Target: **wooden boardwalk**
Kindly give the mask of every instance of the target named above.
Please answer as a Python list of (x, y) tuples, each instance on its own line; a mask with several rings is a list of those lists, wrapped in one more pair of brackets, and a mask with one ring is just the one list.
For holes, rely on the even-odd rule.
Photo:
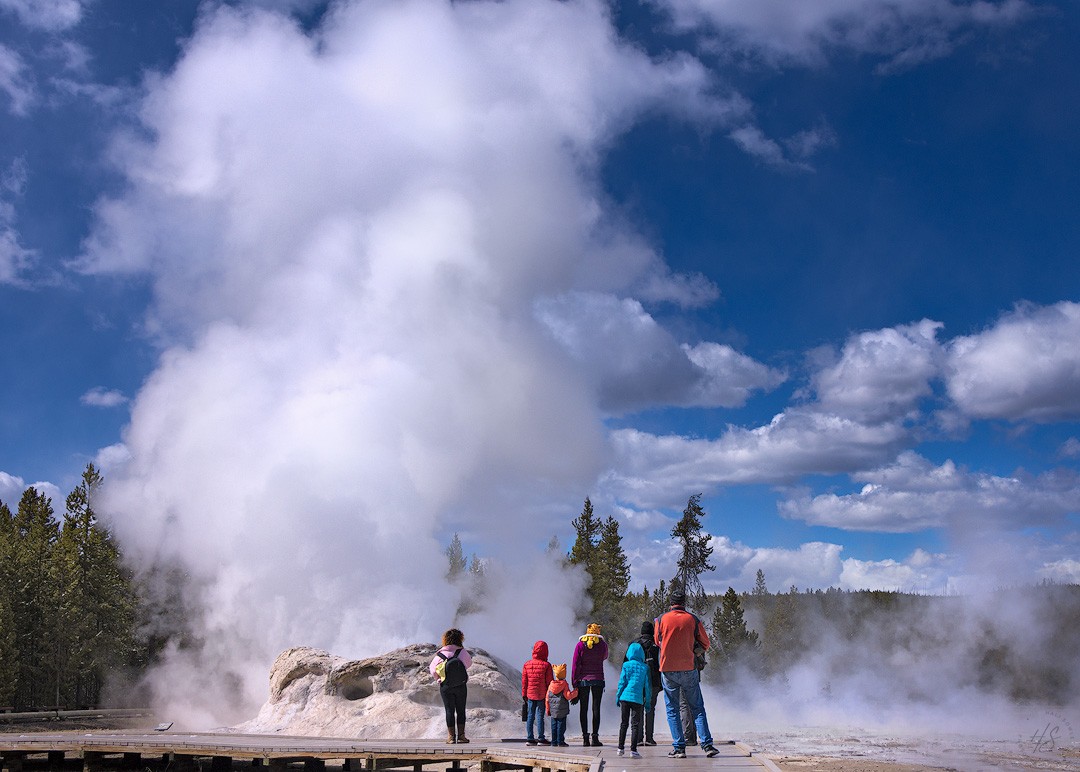
[(526, 772), (601, 772), (607, 768), (614, 772), (705, 772), (721, 766), (724, 770), (777, 770), (772, 762), (752, 754), (746, 746), (739, 743), (718, 744), (719, 756), (707, 759), (699, 748), (690, 748), (686, 759), (668, 759), (669, 745), (640, 747), (641, 759), (617, 756), (614, 738), (605, 738), (606, 746), (554, 748), (475, 737), (470, 744), (450, 745), (433, 740), (363, 741), (345, 738), (287, 737), (276, 735), (234, 735), (219, 733), (146, 732), (38, 732), (21, 734), (0, 732), (0, 766), (8, 772), (119, 772), (123, 770), (183, 772), (230, 772), (238, 768), (265, 767), (274, 772), (303, 767), (304, 772), (326, 772), (328, 767), (353, 772), (376, 772), (389, 769), (440, 770), (451, 772), (468, 768), (482, 772), (517, 769)]

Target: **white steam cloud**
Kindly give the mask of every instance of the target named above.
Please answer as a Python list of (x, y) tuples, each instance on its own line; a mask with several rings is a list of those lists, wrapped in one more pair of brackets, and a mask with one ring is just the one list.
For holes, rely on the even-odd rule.
[[(267, 0), (260, 7), (207, 10), (173, 70), (148, 78), (137, 127), (117, 138), (111, 155), (128, 182), (122, 193), (100, 201), (77, 269), (89, 273), (146, 275), (154, 291), (146, 324), (163, 348), (159, 365), (133, 400), (123, 444), (101, 451), (109, 469), (101, 507), (125, 544), (149, 562), (184, 561), (200, 646), (170, 649), (157, 683), (160, 706), (200, 727), (248, 718), (265, 696), (268, 664), (286, 646), (306, 643), (352, 658), (435, 637), (452, 622), (460, 597), (444, 583), (444, 547), (453, 531), (491, 560), (487, 612), (465, 620), (467, 640), (517, 664), (539, 637), (550, 640), (553, 662), (568, 658), (581, 577), (558, 568), (541, 550), (593, 490), (630, 524), (652, 529), (687, 493), (740, 484), (791, 485), (807, 475), (847, 473), (865, 488), (858, 494), (813, 496), (785, 489), (784, 515), (843, 528), (908, 531), (969, 518), (961, 503), (975, 493), (1007, 527), (1053, 521), (1077, 506), (1077, 480), (1058, 474), (1009, 477), (975, 473), (905, 453), (931, 422), (925, 405), (948, 397), (955, 419), (1075, 417), (1076, 304), (1019, 309), (983, 333), (939, 343), (940, 324), (930, 320), (854, 335), (837, 353), (818, 352), (807, 391), (763, 427), (731, 426), (714, 440), (604, 429), (604, 419), (656, 406), (738, 407), (790, 377), (719, 342), (679, 340), (659, 323), (647, 304), (704, 305), (719, 293), (703, 276), (673, 274), (642, 236), (609, 208), (598, 179), (602, 154), (636, 119), (659, 111), (732, 134), (764, 158), (781, 146), (750, 127), (746, 101), (724, 94), (698, 61), (683, 54), (655, 60), (619, 38), (600, 0), (449, 3), (436, 0), (376, 0), (336, 3), (312, 31), (272, 10), (307, 7), (306, 2)], [(928, 590), (949, 588), (949, 558), (916, 550), (904, 562), (845, 559), (841, 546), (817, 540), (793, 550), (751, 548), (716, 537), (725, 576), (748, 580), (759, 566), (783, 581)], [(906, 31), (920, 18), (949, 31), (1023, 13), (1025, 3), (958, 4), (941, 1), (898, 17)], [(994, 363), (1043, 331), (1051, 333), (1035, 368), (1001, 391)], [(788, 56), (833, 23), (843, 4), (793, 30)], [(1056, 554), (1046, 576), (1076, 576), (1075, 560)], [(824, 130), (792, 153), (801, 158), (829, 140)], [(85, 397), (90, 404), (115, 403), (121, 395), (96, 390)], [(860, 27), (850, 27), (843, 40), (859, 49)], [(884, 53), (899, 58), (910, 48), (900, 39)], [(668, 570), (642, 559), (637, 571)]]
[[(169, 707), (199, 724), (247, 717), (264, 696), (268, 664), (283, 647), (304, 643), (354, 657), (437, 636), (451, 623), (458, 600), (443, 582), (448, 532), (479, 532), (483, 550), (513, 558), (489, 567), (509, 594), (490, 599), (494, 624), (476, 618), (466, 632), (470, 642), (524, 662), (534, 640), (561, 631), (569, 645), (578, 580), (533, 562), (606, 463), (606, 446), (593, 390), (535, 312), (590, 293), (603, 299), (632, 292), (692, 304), (716, 291), (696, 277), (673, 276), (637, 234), (605, 212), (596, 183), (598, 154), (642, 111), (664, 109), (697, 121), (720, 122), (740, 106), (711, 97), (707, 73), (689, 57), (654, 61), (616, 38), (601, 2), (503, 2), (499, 3), (387, 2), (341, 3), (311, 33), (270, 11), (220, 9), (205, 16), (174, 70), (149, 81), (140, 119), (145, 129), (118, 140), (114, 155), (130, 184), (121, 196), (101, 201), (79, 268), (90, 273), (142, 272), (151, 277), (155, 300), (148, 323), (165, 347), (160, 364), (134, 400), (124, 442), (131, 459), (110, 474), (102, 501), (124, 543), (155, 559), (184, 558), (201, 590), (203, 652), (175, 650), (163, 670)], [(701, 377), (686, 401), (735, 402), (778, 376), (746, 359), (728, 388), (711, 362), (734, 352), (685, 351), (659, 334), (656, 345)], [(221, 662), (242, 694), (238, 701), (217, 693), (207, 662)], [(560, 599), (538, 619), (521, 614), (550, 595)], [(648, 393), (612, 401), (656, 398)]]

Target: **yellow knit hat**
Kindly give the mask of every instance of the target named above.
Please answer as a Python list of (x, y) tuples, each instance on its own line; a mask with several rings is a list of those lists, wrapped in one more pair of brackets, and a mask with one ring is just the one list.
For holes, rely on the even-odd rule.
[(597, 623), (591, 623), (587, 625), (586, 634), (591, 635), (601, 635), (601, 625)]

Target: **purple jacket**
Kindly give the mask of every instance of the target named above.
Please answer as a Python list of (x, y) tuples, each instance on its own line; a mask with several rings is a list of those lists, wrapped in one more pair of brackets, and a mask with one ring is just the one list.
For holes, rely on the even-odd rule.
[[(584, 680), (603, 682), (605, 680), (604, 663), (608, 657), (608, 646), (605, 639), (601, 635), (591, 636), (586, 635), (581, 638), (576, 645), (573, 656), (571, 675), (571, 682), (576, 687)], [(591, 637), (595, 639), (592, 647), (588, 646), (586, 639)]]

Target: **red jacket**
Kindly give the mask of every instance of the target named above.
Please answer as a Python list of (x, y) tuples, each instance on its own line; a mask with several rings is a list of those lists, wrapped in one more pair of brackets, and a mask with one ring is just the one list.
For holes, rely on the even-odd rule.
[(661, 616), (655, 624), (655, 641), (660, 648), (659, 667), (661, 672), (691, 671), (695, 669), (693, 648), (696, 639), (707, 650), (710, 644), (704, 625), (682, 607), (673, 605), (670, 610)]
[(538, 641), (534, 644), (532, 659), (524, 664), (522, 668), (522, 696), (532, 700), (546, 700), (547, 693), (549, 684), (554, 680), (552, 665), (548, 662), (548, 645), (543, 641)]

